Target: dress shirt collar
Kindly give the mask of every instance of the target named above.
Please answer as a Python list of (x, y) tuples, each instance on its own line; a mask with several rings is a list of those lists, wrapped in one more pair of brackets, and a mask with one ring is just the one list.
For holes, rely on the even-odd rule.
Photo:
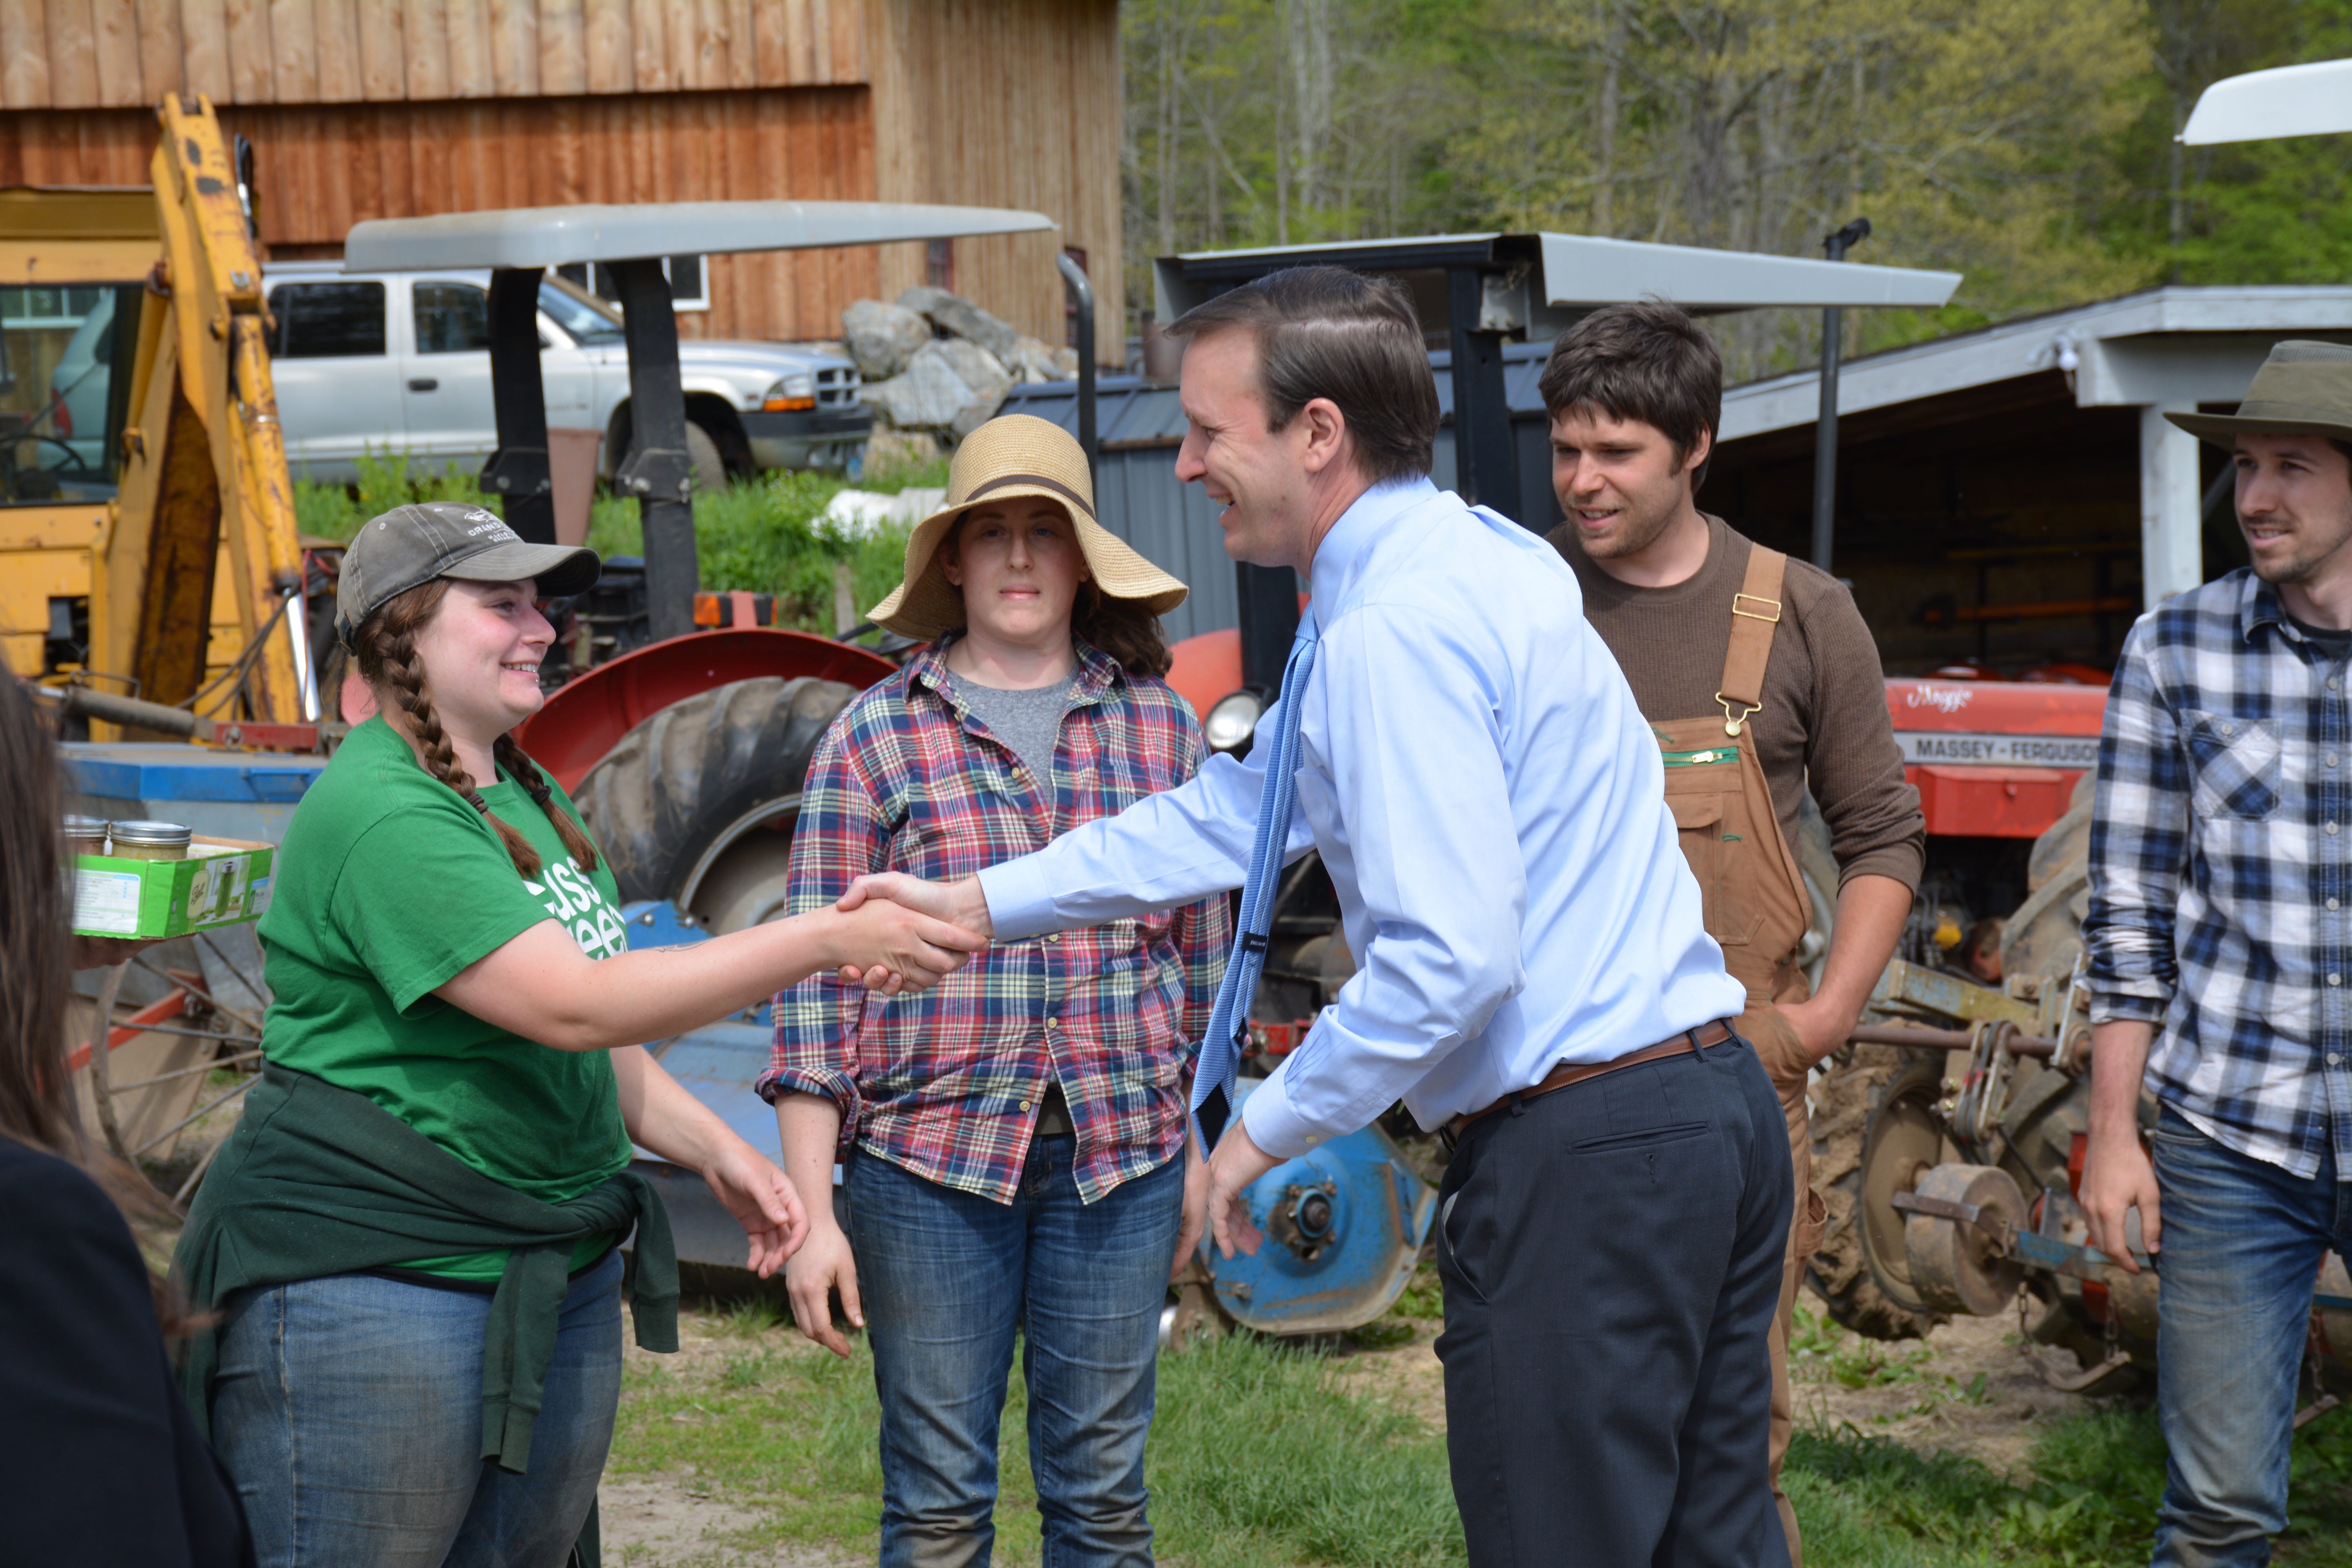
[(1327, 627), (1340, 611), (1342, 595), (1360, 582), (1381, 541), (1404, 514), (1440, 494), (1426, 475), (1381, 482), (1364, 491), (1339, 518), (1319, 543), (1309, 574), (1310, 592), (1317, 605), (1318, 625)]

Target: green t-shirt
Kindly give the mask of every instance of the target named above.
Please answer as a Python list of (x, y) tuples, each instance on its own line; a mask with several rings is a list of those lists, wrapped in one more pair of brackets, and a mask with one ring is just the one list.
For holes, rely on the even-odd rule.
[[(541, 921), (558, 919), (593, 959), (626, 950), (620, 894), (608, 868), (578, 873), (548, 816), (507, 774), (481, 791), (492, 812), (531, 841), (545, 863), (539, 881), (522, 879), (493, 827), (459, 795), (426, 773), (406, 743), (378, 717), (354, 728), (298, 806), (278, 855), (271, 904), (257, 927), (274, 999), (265, 1020), (265, 1052), (274, 1061), (366, 1096), (479, 1173), (547, 1203), (576, 1199), (626, 1166), (631, 1153), (608, 1054), (550, 1048), (488, 1023), (431, 994), (459, 972)], [(408, 1266), (447, 1278), (496, 1281), (506, 1262), (502, 1252), (418, 1260)], [(574, 1268), (596, 1261), (617, 1237), (587, 1238), (574, 1253)], [(559, 785), (556, 802), (573, 809)]]

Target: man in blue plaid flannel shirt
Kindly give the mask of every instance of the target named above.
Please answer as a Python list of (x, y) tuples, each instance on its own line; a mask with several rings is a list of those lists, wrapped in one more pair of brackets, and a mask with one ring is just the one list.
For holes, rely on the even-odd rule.
[[(2292, 341), (2276, 345), (2236, 416), (2168, 415), (2176, 425), (2233, 453), (2236, 511), (2252, 563), (2168, 600), (2137, 622), (2123, 649), (2105, 714), (2091, 845), (2088, 945), (2094, 1021), (2092, 1121), (2081, 1193), (2094, 1243), (2135, 1273), (2131, 1240), (2160, 1258), (2158, 1400), (2170, 1459), (2152, 1561), (2158, 1565), (2263, 1564), (2285, 1520), (2292, 1420), (2317, 1271), (2328, 1247), (2352, 1252), (2352, 347)], [(2139, 1137), (2143, 1086), (2157, 1103), (2151, 1157)]]

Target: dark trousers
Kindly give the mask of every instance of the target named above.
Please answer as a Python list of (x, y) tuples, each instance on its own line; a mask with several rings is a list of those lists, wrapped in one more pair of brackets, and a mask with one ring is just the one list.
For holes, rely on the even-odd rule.
[(1737, 1038), (1704, 1051), (1617, 1070), (1485, 1118), (1465, 1131), (1442, 1184), (1438, 1254), (1446, 1327), (1436, 1346), (1444, 1372), (1451, 1471), (1473, 1568), (1785, 1568), (1790, 1557), (1767, 1476), (1770, 1386), (1769, 1342), (1790, 1223), (1793, 1182), (1781, 1107), (1748, 1043)]

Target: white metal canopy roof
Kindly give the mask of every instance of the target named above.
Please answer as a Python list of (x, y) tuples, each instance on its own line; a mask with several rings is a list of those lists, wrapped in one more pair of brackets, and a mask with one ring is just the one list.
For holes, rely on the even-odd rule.
[(1502, 295), (1525, 284), (1521, 323), (1538, 327), (1549, 311), (1661, 297), (1693, 310), (1712, 311), (1770, 307), (1883, 306), (1935, 309), (1947, 302), (1961, 279), (1959, 273), (1561, 234), (1493, 232), (1187, 254), (1160, 258), (1154, 266), (1160, 318), (1169, 321), (1209, 296), (1217, 284), (1270, 269), (1288, 260), (1321, 259), (1378, 270), (1402, 271), (1479, 261), (1511, 269), (1517, 282), (1488, 289), (1488, 310), (1512, 309)]
[[(1842, 416), (2054, 371), (2065, 373), (2078, 407), (2237, 403), (2276, 341), (2284, 337), (2340, 336), (2352, 331), (2352, 288), (2342, 286), (2172, 286), (2021, 319), (1848, 360), (1842, 368), (1837, 399)], [(1719, 439), (1726, 441), (1813, 424), (1819, 412), (1819, 374), (1810, 368), (1726, 389)]]
[(849, 202), (729, 201), (613, 205), (597, 204), (458, 213), (416, 218), (368, 220), (352, 226), (345, 243), (344, 266), (353, 271), (395, 271), (460, 268), (542, 268), (580, 262), (617, 261), (678, 254), (709, 254), (853, 246), (1053, 230), (1058, 226), (1041, 214), (1017, 210), (914, 204)]
[(2352, 60), (2332, 60), (2294, 65), (2239, 75), (2211, 84), (2203, 91), (2179, 140), (2195, 145), (2352, 132)]

